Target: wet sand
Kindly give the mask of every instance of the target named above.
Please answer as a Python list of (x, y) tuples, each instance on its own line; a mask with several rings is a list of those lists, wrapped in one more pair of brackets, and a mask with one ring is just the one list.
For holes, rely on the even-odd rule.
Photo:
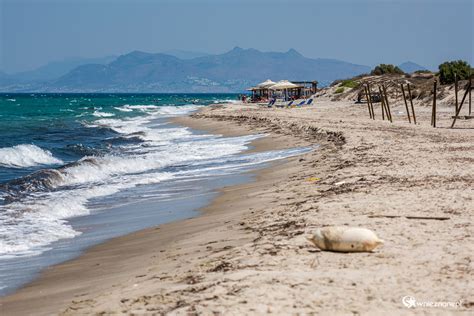
[[(402, 303), (402, 297), (409, 295), (420, 301), (462, 302), (458, 308), (418, 308), (410, 312), (425, 314), (471, 313), (474, 306), (473, 262), (474, 158), (474, 126), (468, 122), (458, 122), (458, 129), (447, 129), (449, 109), (440, 108), (438, 130), (429, 127), (429, 110), (417, 107), (418, 126), (407, 124), (402, 105), (392, 107), (395, 123), (369, 120), (366, 106), (317, 99), (314, 106), (298, 109), (271, 109), (244, 105), (216, 106), (207, 108), (189, 118), (179, 119), (180, 124), (228, 135), (262, 132), (270, 136), (255, 143), (257, 150), (319, 144), (318, 149), (257, 172), (256, 182), (225, 188), (201, 216), (124, 236), (92, 248), (79, 258), (48, 269), (40, 278), (13, 295), (0, 299), (2, 314), (89, 314), (94, 313), (251, 314), (272, 313), (281, 314), (312, 313), (335, 314), (405, 314), (409, 311)], [(386, 242), (372, 253), (343, 254), (319, 251), (304, 238), (315, 228), (328, 225), (346, 225), (368, 227)]]
[[(198, 255), (206, 240), (222, 239), (220, 232), (215, 230), (239, 218), (242, 212), (233, 206), (222, 208), (229, 200), (234, 200), (237, 205), (239, 196), (251, 194), (256, 186), (272, 181), (275, 176), (271, 171), (286, 162), (276, 162), (271, 167), (261, 170), (255, 171), (256, 181), (251, 183), (222, 188), (219, 196), (212, 204), (202, 210), (202, 215), (198, 217), (162, 225), (117, 238), (91, 248), (78, 258), (46, 269), (39, 278), (13, 294), (0, 299), (0, 315), (47, 315), (67, 312), (82, 314), (92, 312), (68, 305), (83, 304), (87, 307), (90, 300), (86, 297), (95, 297), (103, 295), (106, 291), (131, 281), (133, 289), (141, 278), (147, 279), (151, 267), (156, 266), (158, 261), (160, 269), (179, 272), (175, 257), (186, 256), (188, 260), (197, 260), (184, 252), (196, 249), (194, 256)], [(236, 126), (230, 128), (225, 124), (202, 120), (198, 123), (186, 117), (173, 119), (174, 123), (188, 126), (194, 129), (226, 136), (238, 136), (251, 134), (251, 130)], [(305, 145), (307, 144), (289, 136), (283, 141), (275, 142), (275, 136), (269, 136), (253, 141), (248, 153), (293, 147), (297, 144)], [(160, 280), (163, 278), (153, 275), (151, 280)], [(246, 203), (253, 204), (252, 199)], [(226, 247), (233, 243), (225, 243)]]

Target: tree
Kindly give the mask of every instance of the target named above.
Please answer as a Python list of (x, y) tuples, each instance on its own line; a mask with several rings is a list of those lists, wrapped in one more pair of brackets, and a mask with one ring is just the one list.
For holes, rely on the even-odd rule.
[(454, 83), (455, 79), (454, 78), (454, 74), (456, 74), (459, 80), (468, 79), (471, 73), (471, 67), (466, 61), (458, 60), (457, 61), (445, 62), (439, 65), (439, 79), (441, 84), (449, 84)]
[(371, 75), (375, 75), (392, 74), (404, 74), (404, 72), (397, 66), (395, 66), (391, 64), (381, 64), (377, 66), (371, 71)]

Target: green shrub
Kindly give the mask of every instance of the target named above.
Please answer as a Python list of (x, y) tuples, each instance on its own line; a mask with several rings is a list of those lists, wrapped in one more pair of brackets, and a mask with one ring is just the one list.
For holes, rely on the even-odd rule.
[(341, 86), (342, 87), (353, 88), (357, 88), (359, 85), (359, 83), (351, 79), (346, 80), (342, 81)]
[(454, 78), (454, 74), (457, 74), (458, 80), (468, 79), (471, 72), (471, 66), (465, 61), (459, 60), (457, 61), (445, 62), (439, 65), (439, 79), (441, 84), (449, 84), (454, 83), (455, 79)]
[(431, 71), (429, 70), (416, 70), (414, 73), (418, 74), (431, 73)]
[(344, 92), (344, 87), (340, 87), (336, 89), (335, 94), (339, 94)]
[(404, 74), (404, 72), (397, 66), (395, 66), (391, 64), (381, 64), (377, 66), (371, 71), (371, 75), (375, 75), (392, 74)]

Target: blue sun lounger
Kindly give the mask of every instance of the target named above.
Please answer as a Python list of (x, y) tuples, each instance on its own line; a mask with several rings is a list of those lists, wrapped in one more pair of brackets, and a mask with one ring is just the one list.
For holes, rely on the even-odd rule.
[(312, 97), (310, 100), (309, 98), (306, 104), (307, 105), (308, 105), (312, 104), (313, 100)]

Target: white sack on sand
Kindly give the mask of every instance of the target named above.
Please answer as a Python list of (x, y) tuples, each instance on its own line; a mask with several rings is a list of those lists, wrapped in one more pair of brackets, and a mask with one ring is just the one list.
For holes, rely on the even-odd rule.
[(314, 245), (323, 250), (342, 252), (366, 252), (371, 251), (384, 242), (378, 238), (374, 232), (368, 229), (355, 227), (343, 227), (329, 227), (319, 228), (312, 234), (308, 238)]

